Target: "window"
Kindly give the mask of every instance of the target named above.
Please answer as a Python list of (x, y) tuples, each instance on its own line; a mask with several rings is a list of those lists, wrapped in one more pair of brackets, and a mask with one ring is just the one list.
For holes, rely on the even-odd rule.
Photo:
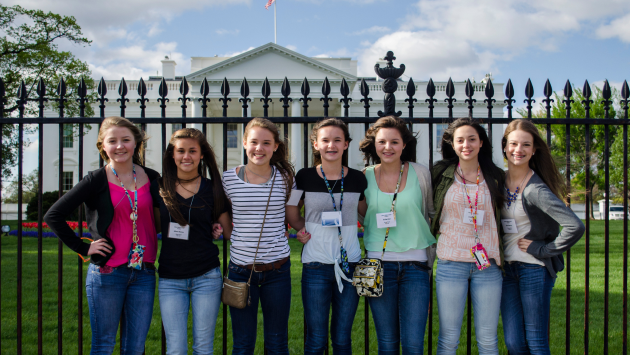
[(238, 128), (237, 124), (233, 123), (228, 123), (227, 126), (227, 148), (237, 148), (238, 142)]
[(172, 133), (174, 133), (179, 130), (183, 128), (183, 126), (180, 122), (180, 124), (173, 123), (172, 126)]
[(63, 191), (69, 191), (73, 186), (73, 172), (71, 171), (68, 172), (64, 171), (63, 174)]
[(63, 147), (66, 148), (73, 148), (73, 144), (74, 140), (73, 135), (73, 125), (71, 124), (64, 124), (63, 127)]

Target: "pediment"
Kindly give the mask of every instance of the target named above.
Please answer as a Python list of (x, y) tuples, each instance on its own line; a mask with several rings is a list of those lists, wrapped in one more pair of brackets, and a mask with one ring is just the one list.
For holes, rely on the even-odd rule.
[(340, 80), (344, 78), (350, 82), (355, 82), (358, 78), (351, 74), (272, 43), (264, 45), (203, 69), (197, 71), (186, 76), (189, 82), (200, 81), (205, 77), (209, 81), (219, 81), (226, 77), (230, 80), (240, 80), (244, 77), (249, 80), (261, 80), (267, 77), (271, 81), (281, 80), (286, 77), (292, 80), (301, 80), (305, 77), (310, 80), (323, 80), (326, 76), (330, 80)]

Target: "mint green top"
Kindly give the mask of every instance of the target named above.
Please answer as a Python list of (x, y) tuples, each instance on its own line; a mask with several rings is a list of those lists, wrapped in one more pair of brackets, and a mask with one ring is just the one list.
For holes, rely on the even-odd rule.
[[(406, 184), (404, 190), (398, 193), (396, 204), (396, 227), (390, 228), (386, 251), (403, 252), (413, 249), (425, 249), (436, 242), (422, 213), (422, 194), (415, 170), (409, 165)], [(366, 168), (365, 175), (368, 182), (368, 188), (364, 191), (368, 207), (364, 221), (364, 243), (367, 251), (382, 251), (385, 236), (386, 228), (377, 228), (376, 214), (390, 212), (393, 195), (381, 192), (375, 179), (374, 166)]]

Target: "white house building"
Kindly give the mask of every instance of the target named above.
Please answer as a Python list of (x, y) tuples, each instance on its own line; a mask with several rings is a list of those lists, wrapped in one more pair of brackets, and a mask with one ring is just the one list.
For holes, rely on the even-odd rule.
[[(186, 78), (190, 86), (187, 117), (202, 117), (201, 105), (198, 101), (200, 86), (205, 77), (210, 85), (207, 117), (220, 117), (223, 113), (220, 88), (222, 80), (226, 77), (231, 87), (228, 117), (241, 117), (240, 89), (243, 78), (247, 78), (250, 89), (248, 116), (255, 117), (263, 115), (261, 87), (264, 79), (268, 78), (271, 88), (269, 116), (283, 116), (281, 88), (284, 77), (288, 78), (292, 91), (289, 112), (292, 117), (303, 116), (300, 89), (304, 77), (308, 79), (311, 90), (308, 112), (309, 116), (324, 116), (322, 102), (318, 100), (324, 79), (328, 78), (332, 89), (329, 116), (343, 116), (343, 106), (339, 89), (342, 79), (346, 80), (350, 88), (350, 101), (349, 116), (364, 116), (365, 110), (361, 102), (360, 85), (361, 78), (357, 76), (357, 61), (350, 58), (328, 58), (308, 57), (273, 43), (269, 43), (233, 57), (192, 57), (190, 74)], [(219, 165), (223, 167), (222, 148), (227, 144), (229, 169), (243, 162), (243, 151), (241, 147), (243, 124), (228, 124), (228, 140), (224, 142), (222, 136), (223, 124), (207, 124), (207, 136), (216, 153)], [(59, 142), (59, 129), (57, 125), (44, 125), (44, 184), (44, 191), (58, 190)], [(181, 106), (179, 88), (182, 77), (175, 76), (177, 63), (167, 57), (162, 62), (162, 73), (168, 85), (167, 117), (181, 117)], [(63, 174), (64, 190), (68, 189), (78, 182), (78, 143), (69, 131), (68, 137), (64, 138)], [(162, 154), (161, 125), (147, 125), (147, 132), (150, 137), (146, 153), (146, 166), (160, 171)], [(304, 166), (303, 151), (310, 148), (310, 144), (303, 144), (303, 124), (290, 124), (289, 135), (291, 158), (297, 170)], [(98, 168), (99, 156), (96, 148), (97, 126), (92, 124), (92, 128), (84, 137), (83, 174)], [(146, 80), (147, 90), (146, 117), (160, 117), (161, 113), (158, 91), (161, 77), (150, 77)], [(364, 124), (351, 124), (350, 129), (353, 140), (349, 148), (349, 166), (358, 169), (365, 166), (357, 146), (364, 134)], [(370, 117), (376, 117), (379, 110), (383, 110), (382, 80), (375, 77), (365, 78), (369, 87), (371, 100)], [(418, 161), (425, 164), (429, 163), (428, 124), (414, 124), (413, 130), (418, 136)], [(106, 81), (108, 90), (105, 116), (120, 115), (120, 105), (117, 101), (120, 78)], [(129, 92), (125, 116), (133, 121), (133, 117), (140, 117), (137, 89), (139, 80), (127, 80)], [(416, 99), (413, 117), (428, 117), (428, 108), (425, 102), (427, 81), (416, 80)], [(456, 97), (453, 110), (454, 117), (468, 116), (465, 92), (465, 80), (454, 82)], [(434, 117), (447, 117), (446, 82), (435, 82), (436, 88)], [(484, 89), (489, 75), (480, 82), (473, 84), (477, 101), (475, 105), (475, 116), (487, 117)], [(408, 117), (408, 103), (404, 102), (408, 77), (400, 82), (396, 93), (397, 111), (402, 111), (402, 117)], [(493, 83), (496, 94), (492, 117), (503, 117), (503, 84)], [(504, 161), (499, 150), (503, 125), (497, 125), (493, 137), (495, 161), (502, 166)], [(444, 125), (433, 125), (434, 162), (441, 158), (438, 147)], [(180, 127), (175, 124), (166, 124), (167, 141), (173, 131)], [(49, 111), (46, 117), (56, 117), (56, 112)], [(201, 123), (188, 126), (202, 129)], [(395, 65), (406, 62), (401, 57)], [(381, 68), (386, 63), (381, 61)]]

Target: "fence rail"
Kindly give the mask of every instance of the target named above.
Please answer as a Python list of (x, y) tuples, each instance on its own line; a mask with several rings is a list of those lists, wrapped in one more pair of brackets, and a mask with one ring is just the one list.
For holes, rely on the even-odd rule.
[[(99, 117), (84, 117), (88, 94), (84, 80), (70, 96), (62, 78), (54, 96), (47, 96), (44, 82), (40, 80), (37, 86), (37, 97), (30, 97), (25, 83), (20, 84), (17, 94), (17, 113), (10, 117), (3, 117), (9, 101), (0, 77), (0, 132), (4, 125), (17, 125), (19, 143), (23, 141), (24, 125), (37, 125), (39, 132), (38, 166), (39, 170), (37, 281), (37, 319), (38, 353), (42, 353), (46, 345), (42, 343), (43, 294), (42, 283), (42, 185), (47, 177), (43, 176), (44, 125), (59, 125), (59, 162), (63, 161), (63, 124), (78, 124), (79, 180), (83, 175), (83, 133), (85, 124), (99, 124), (105, 116), (105, 108), (116, 104), (106, 104), (108, 86), (102, 78), (98, 86)], [(623, 152), (623, 205), (624, 209), (623, 230), (623, 355), (627, 354), (628, 202), (628, 99), (630, 91), (626, 82), (622, 85), (620, 107), (623, 112), (623, 119), (610, 118), (609, 111), (613, 104), (610, 86), (606, 80), (602, 91), (605, 116), (598, 118), (590, 118), (591, 93), (590, 86), (586, 81), (583, 91), (586, 116), (582, 118), (572, 118), (570, 108), (573, 101), (572, 85), (568, 82), (564, 90), (564, 102), (567, 106), (565, 119), (552, 118), (550, 108), (553, 92), (548, 80), (544, 87), (546, 118), (534, 119), (535, 123), (545, 126), (548, 145), (552, 139), (551, 125), (564, 125), (566, 134), (567, 183), (570, 187), (571, 125), (586, 125), (586, 162), (584, 166), (586, 174), (586, 186), (590, 186), (591, 161), (590, 128), (597, 125), (605, 128), (604, 167), (606, 197), (610, 195), (610, 147), (608, 143), (610, 127), (622, 126)], [(145, 117), (147, 87), (143, 80), (134, 85), (139, 95), (140, 117), (128, 117), (145, 130), (147, 124), (160, 124), (162, 151), (166, 148), (167, 136), (166, 123), (191, 124), (202, 124), (206, 134), (206, 123), (223, 124), (223, 171), (227, 170), (227, 123), (248, 123), (249, 86), (245, 78), (241, 84), (240, 96), (230, 96), (229, 82), (225, 78), (221, 86), (222, 117), (207, 117), (209, 86), (205, 78), (200, 87), (201, 117), (189, 117), (187, 113), (190, 86), (184, 77), (179, 87), (182, 112), (180, 117), (166, 117), (169, 87), (163, 78), (158, 88), (161, 113), (160, 117)], [(289, 84), (285, 77), (281, 92), (284, 115), (280, 117), (268, 117), (270, 88), (267, 79), (262, 86), (263, 115), (276, 123), (283, 124), (285, 139), (288, 138), (289, 124), (304, 124), (301, 139), (307, 147), (309, 133), (307, 125), (328, 116), (331, 89), (327, 79), (322, 86), (322, 97), (311, 98), (308, 80), (304, 80), (299, 94), (292, 99)], [(409, 124), (428, 126), (428, 141), (419, 142), (420, 147), (428, 145), (429, 165), (433, 164), (434, 139), (433, 125), (447, 123), (453, 119), (454, 86), (451, 80), (442, 89), (446, 92), (449, 114), (445, 117), (434, 117), (436, 87), (430, 79), (426, 89), (428, 117), (414, 116), (416, 86), (411, 78), (404, 86), (408, 105), (405, 119)], [(609, 235), (609, 213), (605, 213), (605, 264), (603, 349), (589, 349), (590, 262), (590, 220), (586, 218), (584, 300), (584, 354), (590, 350), (608, 352), (609, 332)], [(492, 80), (484, 84), (485, 107), (478, 106), (472, 95), (480, 91), (479, 84), (466, 83), (465, 91), (469, 117), (478, 118), (487, 124), (491, 142), (493, 130), (511, 121), (513, 116), (514, 89), (510, 80), (505, 87), (507, 118), (493, 118), (494, 91)], [(20, 143), (17, 160), (18, 172), (17, 279), (17, 310), (0, 309), (0, 313), (15, 312), (17, 327), (16, 353), (21, 354), (23, 350), (23, 284), (22, 180), (24, 160), (23, 147)], [(403, 69), (392, 67), (393, 54), (387, 54), (388, 68), (377, 68), (377, 74), (384, 80), (382, 86), (385, 95), (383, 109), (378, 116), (391, 114), (402, 115), (396, 109), (395, 92)], [(343, 116), (339, 118), (348, 123), (363, 123), (365, 130), (380, 117), (370, 116), (370, 86), (362, 79), (360, 89), (366, 115), (350, 117), (349, 112), (349, 89), (344, 79), (339, 89), (339, 100), (343, 107)], [(68, 353), (62, 342), (63, 324), (63, 244), (58, 240), (58, 292), (57, 296), (58, 334), (58, 354)], [(565, 350), (568, 355), (572, 347), (571, 338), (571, 251), (566, 252), (566, 307)], [(78, 258), (77, 298), (78, 354), (83, 353), (83, 292), (82, 262)], [(127, 85), (123, 79), (118, 87), (120, 115), (124, 117), (129, 103)], [(525, 87), (526, 117), (532, 118), (534, 90), (530, 80)], [(369, 355), (369, 307), (365, 299), (364, 328), (365, 353)], [(79, 117), (65, 117), (64, 111), (69, 99), (79, 102)], [(434, 305), (430, 305), (427, 353), (434, 354), (432, 334)], [(223, 353), (227, 354), (227, 306), (223, 305)], [(308, 116), (308, 107), (321, 101), (325, 116)], [(54, 118), (44, 117), (48, 101), (54, 101), (60, 115)], [(291, 101), (304, 109), (301, 117), (289, 117), (288, 110)], [(466, 353), (471, 354), (471, 312), (468, 312)], [(26, 106), (32, 104), (38, 107), (38, 117), (25, 117)], [(227, 110), (232, 105), (242, 109), (242, 117), (228, 117)], [(63, 190), (63, 164), (59, 164), (59, 191)], [(227, 268), (227, 243), (223, 243), (223, 269)], [(308, 164), (308, 149), (304, 149), (303, 168)], [(484, 109), (488, 112), (480, 117), (472, 112)], [(591, 207), (590, 195), (586, 194), (586, 207)], [(165, 354), (165, 339), (162, 331), (162, 353)], [(79, 223), (83, 221), (83, 212), (80, 208)], [(433, 299), (433, 276), (431, 282), (431, 299)], [(606, 200), (606, 212), (610, 205)]]

